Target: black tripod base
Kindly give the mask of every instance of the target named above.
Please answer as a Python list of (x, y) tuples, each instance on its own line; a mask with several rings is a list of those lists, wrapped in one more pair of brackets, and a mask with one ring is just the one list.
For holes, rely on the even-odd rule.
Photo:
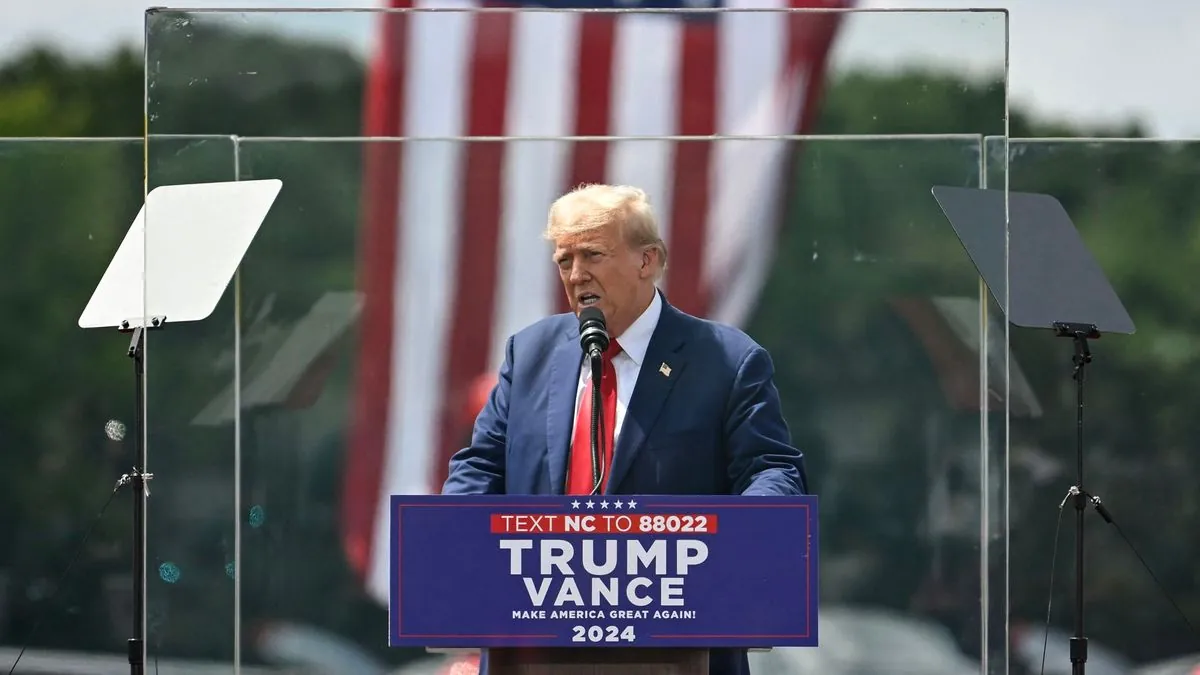
[(1085, 663), (1087, 659), (1087, 649), (1088, 639), (1085, 637), (1072, 637), (1070, 640), (1070, 659), (1072, 663), (1072, 675), (1084, 675)]
[(144, 663), (142, 659), (143, 649), (143, 644), (142, 640), (136, 638), (128, 639), (128, 659), (131, 675), (144, 675)]

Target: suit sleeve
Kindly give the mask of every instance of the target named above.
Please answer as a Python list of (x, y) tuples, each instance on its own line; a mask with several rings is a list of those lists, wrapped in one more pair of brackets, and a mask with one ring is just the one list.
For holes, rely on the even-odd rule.
[(729, 472), (734, 494), (765, 496), (785, 496), (807, 494), (807, 483), (802, 452), (791, 445), (790, 432), (782, 413), (779, 394), (773, 380), (774, 370), (770, 356), (761, 346), (755, 345), (743, 358), (736, 375), (730, 400), (725, 429), (730, 461)]
[(513, 338), (509, 337), (506, 345), (504, 362), (501, 367), (496, 384), (474, 424), (470, 444), (453, 455), (450, 460), (447, 478), (442, 489), (442, 495), (504, 494), (509, 396), (512, 378)]

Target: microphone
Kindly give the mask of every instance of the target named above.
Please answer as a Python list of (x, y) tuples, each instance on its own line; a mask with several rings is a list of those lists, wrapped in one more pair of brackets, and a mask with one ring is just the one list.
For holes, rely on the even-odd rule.
[(580, 342), (581, 347), (586, 354), (593, 359), (598, 357), (608, 348), (610, 340), (606, 327), (606, 323), (603, 313), (595, 307), (587, 307), (581, 311), (579, 316)]
[(590, 425), (590, 448), (592, 475), (592, 489), (589, 493), (595, 495), (601, 491), (604, 479), (604, 444), (600, 437), (600, 431), (603, 427), (603, 419), (600, 414), (601, 403), (602, 355), (607, 348), (610, 341), (603, 313), (596, 307), (587, 307), (579, 313), (580, 344), (583, 351), (589, 358), (592, 373), (591, 384), (592, 403)]

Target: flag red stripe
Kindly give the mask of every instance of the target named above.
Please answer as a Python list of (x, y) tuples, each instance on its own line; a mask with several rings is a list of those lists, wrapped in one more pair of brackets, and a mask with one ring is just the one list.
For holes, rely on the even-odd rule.
[[(400, 202), (401, 144), (392, 142), (366, 143), (363, 156), (362, 231), (359, 247), (358, 287), (365, 297), (361, 316), (350, 443), (343, 480), (342, 519), (343, 547), (353, 570), (363, 579), (369, 571), (380, 492), (383, 488), (394, 355), (393, 348), (395, 286), (399, 271), (397, 216)], [(380, 45), (369, 72), (364, 110), (364, 134), (371, 136), (401, 136), (403, 132), (407, 15), (388, 14), (381, 17)], [(393, 0), (393, 7), (408, 6), (407, 0)]]
[[(616, 27), (619, 20), (606, 15), (585, 15), (580, 18), (576, 73), (574, 80), (576, 87), (576, 101), (574, 135), (608, 136), (611, 107)], [(608, 150), (608, 141), (575, 141), (572, 148), (568, 190), (584, 183), (602, 183), (606, 181)], [(557, 312), (571, 311), (565, 292), (557, 294)]]
[[(794, 83), (797, 74), (804, 77), (803, 84), (802, 105), (792, 133), (801, 134), (813, 133), (820, 110), (819, 100), (822, 92), (832, 44), (843, 17), (840, 13), (821, 13), (793, 12), (787, 18), (784, 68), (779, 85)], [(786, 222), (791, 186), (800, 169), (800, 154), (804, 148), (803, 142), (788, 143), (787, 154), (782, 163), (782, 169), (774, 179), (778, 181), (777, 216), (769, 229), (763, 234), (771, 241), (778, 241)], [(820, 7), (838, 8), (856, 6), (854, 0), (789, 0), (789, 7), (793, 9)], [(729, 282), (726, 276), (738, 274), (733, 270), (728, 270), (720, 279), (709, 279), (710, 290)], [(798, 95), (789, 91), (789, 95)]]
[[(822, 91), (832, 44), (845, 14), (832, 12), (828, 13), (794, 13), (789, 17), (787, 54), (786, 59), (789, 74), (801, 68), (807, 68), (804, 101), (796, 129), (797, 134), (811, 133), (815, 126), (820, 107), (817, 103)], [(833, 8), (855, 6), (854, 0), (825, 0), (821, 6)], [(790, 0), (789, 5), (793, 8), (814, 7), (812, 0)], [(788, 171), (783, 172), (784, 176), (793, 176), (790, 166)]]
[[(503, 173), (506, 142), (468, 141), (465, 151), (461, 228), (457, 240), (457, 254), (451, 258), (457, 270), (448, 333), (448, 350), (441, 404), (438, 442), (433, 455), (437, 458), (431, 491), (438, 492), (445, 479), (449, 458), (465, 441), (461, 420), (472, 381), (488, 369), (492, 343), (492, 330), (503, 203)], [(472, 50), (468, 77), (467, 134), (471, 136), (505, 136), (506, 109), (514, 15), (506, 13), (482, 13), (473, 16), (474, 34), (469, 44)]]
[[(804, 68), (806, 79), (802, 105), (794, 132), (798, 134), (812, 133), (816, 125), (816, 118), (820, 112), (819, 99), (822, 92), (832, 43), (844, 15), (840, 13), (813, 13), (793, 12), (788, 19), (785, 79)], [(801, 165), (800, 156), (804, 146), (801, 141), (789, 150), (777, 179), (780, 183), (777, 215), (772, 229), (766, 234), (774, 241), (778, 241), (787, 220), (791, 182), (795, 180)], [(817, 4), (809, 0), (789, 0), (790, 8), (823, 7), (854, 7), (855, 0), (825, 0)]]
[[(670, 245), (667, 286), (672, 304), (683, 311), (700, 316), (706, 315), (708, 308), (708, 291), (703, 280), (703, 269), (710, 190), (710, 167), (713, 143), (707, 140), (688, 140), (675, 143), (671, 204)], [(678, 133), (682, 135), (711, 135), (716, 133), (719, 60), (717, 32), (707, 25), (704, 19), (685, 20), (680, 47), (680, 77), (678, 101)]]

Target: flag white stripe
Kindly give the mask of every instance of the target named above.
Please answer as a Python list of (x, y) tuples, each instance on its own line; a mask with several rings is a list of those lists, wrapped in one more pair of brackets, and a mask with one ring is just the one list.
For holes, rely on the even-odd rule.
[[(739, 325), (745, 317), (747, 293), (756, 293), (766, 275), (760, 267), (773, 244), (774, 214), (771, 210), (779, 196), (777, 177), (788, 145), (785, 141), (728, 140), (715, 144), (706, 240), (721, 243), (704, 247), (704, 277), (712, 290), (708, 315), (714, 319)], [(785, 14), (750, 13), (724, 15), (718, 37), (720, 54), (717, 111), (717, 132), (732, 135), (769, 135), (787, 133), (794, 129), (795, 119), (787, 114), (778, 95), (786, 67), (788, 44), (788, 19)], [(785, 7), (783, 0), (732, 0), (731, 7)]]
[[(615, 36), (613, 75), (613, 109), (610, 134), (618, 136), (650, 136), (673, 135), (677, 133), (680, 55), (683, 26), (678, 18), (650, 15), (630, 15), (619, 18)], [(638, 139), (612, 142), (610, 149), (607, 179), (609, 183), (633, 185), (646, 191), (655, 209), (662, 236), (669, 246), (673, 180), (674, 142)]]
[[(503, 362), (505, 338), (553, 312), (560, 288), (550, 262), (550, 246), (541, 236), (549, 206), (558, 197), (568, 180), (570, 144), (562, 141), (508, 141), (504, 169), (504, 203), (493, 331), (493, 371)], [(506, 127), (507, 135), (572, 136), (576, 94), (575, 77), (580, 16), (576, 14), (530, 13), (515, 16)]]
[[(710, 317), (715, 320), (742, 326), (753, 309), (765, 280), (776, 242), (775, 227), (783, 212), (791, 186), (779, 180), (788, 165), (788, 144), (780, 140), (761, 143), (760, 156), (743, 158), (760, 173), (753, 174), (754, 183), (746, 186), (748, 203), (752, 207), (745, 221), (753, 224), (754, 232), (742, 231), (712, 235), (723, 237), (722, 244), (728, 239), (731, 247), (740, 247), (744, 258), (737, 260), (725, 260), (721, 273), (723, 295), (710, 306)], [(773, 118), (782, 118), (780, 133), (790, 132), (795, 129), (803, 112), (809, 74), (806, 68), (797, 73), (791, 81), (781, 81), (775, 88), (777, 104), (770, 106), (766, 114)], [(719, 218), (722, 209), (719, 205), (714, 211)]]
[[(455, 251), (461, 211), (461, 170), (464, 147), (458, 143), (416, 141), (404, 144), (398, 220), (408, 226), (400, 227), (393, 350), (393, 368), (386, 456), (374, 531), (368, 582), (377, 597), (387, 597), (389, 566), (388, 500), (391, 494), (427, 493), (438, 436), (439, 407), (443, 397), (440, 385), (445, 364), (450, 304), (456, 285)], [(473, 16), (465, 13), (411, 14), (403, 129), (411, 136), (453, 136), (465, 133), (465, 100)], [(435, 6), (447, 4), (430, 0), (418, 6)]]

